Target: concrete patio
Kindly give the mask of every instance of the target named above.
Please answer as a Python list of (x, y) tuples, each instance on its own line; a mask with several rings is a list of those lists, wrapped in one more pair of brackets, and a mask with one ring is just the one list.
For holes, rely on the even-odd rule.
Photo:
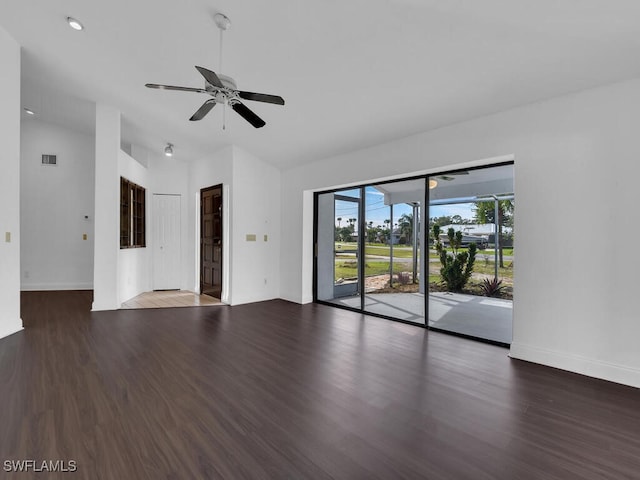
[[(447, 292), (431, 292), (429, 299), (429, 326), (440, 329), (509, 344), (512, 338), (512, 301), (501, 299)], [(365, 294), (365, 311), (424, 325), (424, 295), (419, 293), (386, 293), (384, 294)], [(337, 299), (331, 302), (355, 308), (360, 308), (360, 296), (352, 296)]]

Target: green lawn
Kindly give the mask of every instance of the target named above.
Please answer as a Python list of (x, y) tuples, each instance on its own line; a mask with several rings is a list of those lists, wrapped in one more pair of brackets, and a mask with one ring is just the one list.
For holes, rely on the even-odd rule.
[[(390, 250), (389, 245), (377, 243), (367, 244), (365, 246), (365, 253), (369, 255), (390, 256)], [(394, 257), (401, 258), (412, 258), (413, 252), (412, 246), (402, 245), (394, 245)], [(335, 242), (335, 249), (338, 254), (342, 250), (356, 250), (359, 245), (355, 242)], [(494, 257), (494, 249), (487, 249), (485, 250), (478, 250), (476, 256), (477, 260), (482, 259), (482, 255)], [(503, 254), (506, 256), (513, 256), (513, 248), (503, 248)], [(438, 258), (438, 255), (432, 245), (431, 247), (430, 252), (430, 258)], [(460, 251), (466, 251), (466, 248), (461, 248)]]
[[(359, 246), (354, 242), (336, 242), (336, 248), (335, 279), (344, 278), (344, 279), (357, 277), (357, 261), (352, 254), (340, 255), (340, 250), (353, 251)], [(494, 275), (494, 250), (479, 250), (476, 255), (476, 260), (474, 266), (474, 273), (489, 275)], [(413, 251), (412, 246), (394, 246), (394, 258), (405, 260), (394, 262), (394, 273), (411, 270), (411, 262)], [(366, 257), (365, 276), (381, 275), (389, 272), (389, 261)], [(389, 246), (384, 244), (365, 244), (365, 255), (389, 256)], [(513, 269), (509, 267), (513, 261), (505, 260), (505, 268), (499, 268), (499, 277), (505, 280), (505, 283), (513, 283)], [(429, 281), (440, 281), (440, 277), (436, 273), (440, 268), (440, 264), (436, 262), (430, 262), (430, 269)], [(504, 256), (513, 256), (513, 248), (504, 248)], [(438, 254), (431, 249), (429, 258), (438, 258)], [(463, 252), (467, 249), (459, 249)]]
[[(357, 261), (353, 260), (348, 260), (346, 261), (338, 261), (335, 265), (335, 279), (344, 278), (344, 279), (357, 277), (358, 273), (357, 266)], [(368, 260), (365, 264), (365, 276), (381, 275), (389, 272), (389, 261), (372, 261)], [(407, 270), (406, 264), (398, 264), (394, 263), (394, 273), (399, 273)]]
[[(365, 254), (369, 255), (390, 256), (390, 249), (388, 245), (382, 244), (365, 244)], [(410, 246), (400, 245), (394, 245), (393, 251), (394, 257), (401, 258), (412, 258), (413, 254), (413, 248)], [(358, 248), (357, 242), (336, 242), (335, 249), (338, 255), (341, 250), (354, 250)]]
[[(489, 249), (485, 250), (477, 250), (476, 257), (476, 262), (480, 261), (480, 260), (484, 261), (484, 255), (489, 256), (492, 260), (495, 254), (493, 249)], [(503, 248), (503, 256), (513, 256), (513, 248)], [(439, 256), (435, 250), (431, 248), (429, 258), (439, 258)], [(460, 252), (468, 250), (465, 247), (458, 250), (461, 251)], [(452, 251), (449, 247), (448, 251)]]
[[(490, 262), (487, 266), (483, 261), (479, 263), (477, 259), (474, 265), (473, 272), (482, 274), (491, 275), (495, 274), (494, 262)], [(499, 278), (505, 279), (505, 281), (513, 281), (513, 268), (508, 268), (509, 262), (505, 262), (505, 267), (498, 269)]]

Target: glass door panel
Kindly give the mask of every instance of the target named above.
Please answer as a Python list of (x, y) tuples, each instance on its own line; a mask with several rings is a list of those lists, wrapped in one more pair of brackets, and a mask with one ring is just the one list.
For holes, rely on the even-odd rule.
[(364, 277), (365, 311), (390, 317), (409, 322), (424, 324), (425, 315), (424, 310), (425, 305), (422, 269), (420, 241), (423, 210), (422, 206), (425, 194), (425, 179), (420, 179), (365, 186), (364, 209), (364, 221), (366, 233), (364, 237)]
[(430, 178), (429, 213), (429, 327), (504, 344), (511, 344), (512, 326), (513, 251), (507, 244), (512, 245), (514, 200), (513, 189), (513, 164), (474, 170), (455, 172)]
[(361, 308), (360, 283), (361, 262), (360, 253), (359, 228), (361, 216), (361, 188), (318, 194), (317, 256), (317, 299), (355, 308)]

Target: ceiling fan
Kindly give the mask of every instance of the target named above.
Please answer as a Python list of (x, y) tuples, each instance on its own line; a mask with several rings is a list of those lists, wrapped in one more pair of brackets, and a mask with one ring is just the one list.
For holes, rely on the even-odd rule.
[(445, 175), (440, 175), (435, 177), (437, 178), (446, 181), (451, 181), (455, 180), (455, 177), (459, 175), (467, 175), (470, 173), (467, 171), (458, 171), (460, 172), (456, 172)]
[[(262, 128), (266, 123), (240, 100), (255, 101), (279, 105), (285, 105), (284, 99), (279, 96), (238, 90), (235, 80), (228, 76), (216, 73), (203, 67), (196, 66), (197, 71), (204, 77), (204, 88), (195, 88), (148, 83), (144, 86), (149, 88), (202, 93), (208, 94), (212, 97), (206, 100), (202, 106), (191, 116), (190, 121), (198, 121), (205, 117), (217, 104), (227, 105), (247, 121), (255, 128)], [(224, 15), (219, 13), (214, 16), (216, 24), (220, 30), (220, 71), (222, 64), (222, 34), (230, 25), (230, 20)]]

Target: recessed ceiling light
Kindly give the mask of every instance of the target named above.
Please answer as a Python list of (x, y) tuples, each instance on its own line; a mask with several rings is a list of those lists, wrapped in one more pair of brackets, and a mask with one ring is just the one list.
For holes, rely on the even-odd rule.
[(83, 25), (79, 22), (79, 21), (72, 17), (67, 17), (67, 22), (71, 28), (72, 28), (79, 31), (84, 29)]
[(27, 114), (31, 115), (35, 115), (35, 112), (30, 109), (25, 107), (24, 110)]

